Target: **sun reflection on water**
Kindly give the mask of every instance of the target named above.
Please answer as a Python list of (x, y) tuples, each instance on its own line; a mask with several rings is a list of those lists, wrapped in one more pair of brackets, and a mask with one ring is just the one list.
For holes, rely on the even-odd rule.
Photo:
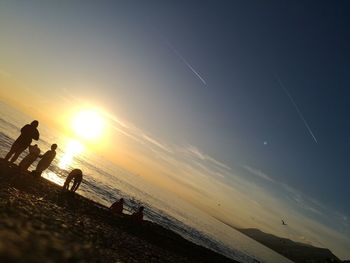
[(60, 169), (66, 169), (71, 165), (73, 161), (75, 156), (81, 153), (84, 149), (84, 147), (79, 141), (75, 140), (69, 140), (65, 148), (63, 156), (62, 156), (58, 165)]
[(60, 177), (56, 174), (53, 172), (50, 171), (43, 173), (43, 177), (55, 183), (56, 184), (63, 186), (65, 179)]
[[(58, 158), (58, 168), (65, 170), (69, 169), (73, 164), (74, 160), (74, 158), (80, 154), (84, 150), (84, 146), (78, 140), (68, 139), (63, 150), (63, 154), (59, 157)], [(57, 184), (62, 186), (64, 183), (66, 177), (66, 173), (62, 176), (61, 171), (55, 169), (52, 171), (48, 170), (43, 173), (42, 176), (47, 179)]]

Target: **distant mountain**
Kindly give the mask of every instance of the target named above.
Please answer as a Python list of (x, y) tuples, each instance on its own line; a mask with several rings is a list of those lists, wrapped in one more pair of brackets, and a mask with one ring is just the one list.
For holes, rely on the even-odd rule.
[(246, 229), (242, 229), (236, 228), (237, 230), (282, 255), (297, 263), (314, 263), (337, 262), (344, 262), (339, 259), (328, 249), (315, 247), (308, 244), (301, 243), (292, 241), (292, 240), (275, 236), (271, 234), (265, 233), (257, 229), (252, 228)]

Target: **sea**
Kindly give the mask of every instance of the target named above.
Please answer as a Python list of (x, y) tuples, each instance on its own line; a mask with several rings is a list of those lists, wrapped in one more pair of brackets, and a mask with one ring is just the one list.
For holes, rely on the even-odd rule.
[[(132, 213), (140, 204), (145, 207), (145, 218), (177, 233), (188, 240), (243, 263), (260, 262), (274, 262), (278, 263), (293, 262), (216, 219), (210, 215), (181, 199), (171, 195), (163, 194), (141, 176), (133, 173), (109, 161), (104, 157), (96, 153), (85, 151), (78, 152), (73, 140), (67, 138), (41, 123), (39, 124), (40, 139), (37, 143), (42, 152), (49, 150), (51, 143), (59, 144), (56, 157), (52, 165), (41, 175), (59, 185), (63, 185), (65, 179), (69, 171), (74, 168), (80, 168), (84, 173), (84, 179), (77, 192), (82, 195), (103, 205), (108, 206), (121, 197), (125, 200), (124, 213)], [(19, 135), (21, 127), (30, 122), (34, 119), (5, 103), (0, 101), (0, 157), (3, 158), (9, 150), (11, 145)], [(17, 163), (27, 154), (22, 153)], [(36, 162), (28, 169), (34, 170)]]

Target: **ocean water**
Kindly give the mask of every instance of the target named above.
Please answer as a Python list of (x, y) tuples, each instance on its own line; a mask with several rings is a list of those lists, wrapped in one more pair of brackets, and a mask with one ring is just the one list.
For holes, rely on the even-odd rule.
[[(145, 218), (152, 221), (179, 234), (190, 241), (211, 249), (219, 253), (244, 263), (257, 262), (274, 262), (282, 263), (291, 261), (217, 220), (209, 215), (177, 197), (163, 193), (147, 182), (141, 176), (132, 173), (108, 161), (101, 156), (87, 151), (77, 152), (74, 141), (61, 135), (40, 123), (39, 127), (40, 135), (40, 141), (36, 142), (43, 153), (49, 149), (52, 143), (58, 143), (57, 156), (49, 169), (43, 173), (44, 177), (62, 186), (69, 171), (73, 168), (81, 168), (84, 173), (84, 179), (77, 192), (86, 197), (107, 206), (122, 197), (126, 200), (125, 207), (126, 213), (131, 213), (141, 204), (145, 206)], [(0, 158), (5, 156), (14, 140), (18, 137), (20, 128), (24, 125), (31, 122), (31, 118), (0, 101)], [(25, 156), (24, 152), (16, 163)], [(34, 169), (36, 162), (29, 169)]]

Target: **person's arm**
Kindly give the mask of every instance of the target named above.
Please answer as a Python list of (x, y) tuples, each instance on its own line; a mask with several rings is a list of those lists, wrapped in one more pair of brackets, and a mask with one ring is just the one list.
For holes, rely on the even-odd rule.
[(33, 139), (35, 140), (39, 140), (39, 134), (38, 130), (35, 130), (34, 134), (33, 135)]
[(34, 153), (34, 146), (30, 145), (29, 145), (28, 149), (30, 154)]

